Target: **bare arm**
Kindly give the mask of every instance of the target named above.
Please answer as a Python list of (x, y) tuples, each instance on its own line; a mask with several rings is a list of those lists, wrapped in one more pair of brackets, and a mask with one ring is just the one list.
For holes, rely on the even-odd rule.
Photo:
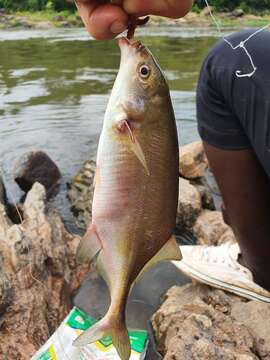
[(98, 39), (109, 39), (124, 31), (127, 27), (129, 15), (143, 16), (146, 15), (156, 15), (173, 18), (179, 18), (184, 16), (188, 13), (192, 6), (194, 0), (115, 0), (119, 5), (112, 4), (110, 0), (77, 0), (78, 9), (80, 14), (87, 29), (91, 35)]

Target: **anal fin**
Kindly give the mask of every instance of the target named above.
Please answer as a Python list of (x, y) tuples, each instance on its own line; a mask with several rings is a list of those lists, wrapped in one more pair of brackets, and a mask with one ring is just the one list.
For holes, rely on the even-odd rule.
[(170, 238), (154, 257), (147, 263), (141, 271), (136, 279), (136, 282), (140, 280), (146, 271), (156, 264), (161, 261), (169, 260), (173, 260), (180, 261), (182, 258), (181, 252), (176, 240), (175, 235), (172, 235)]
[(81, 264), (90, 263), (91, 261), (97, 254), (101, 249), (102, 245), (97, 233), (93, 227), (91, 226), (86, 233), (82, 239), (77, 251), (76, 258), (78, 264)]

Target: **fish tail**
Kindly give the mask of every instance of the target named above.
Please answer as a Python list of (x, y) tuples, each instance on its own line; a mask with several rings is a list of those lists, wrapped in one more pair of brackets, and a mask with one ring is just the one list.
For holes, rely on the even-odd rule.
[(131, 350), (129, 337), (128, 332), (124, 320), (120, 321), (114, 317), (107, 314), (105, 317), (92, 327), (79, 336), (74, 342), (73, 345), (77, 347), (82, 347), (88, 344), (93, 343), (101, 339), (106, 336), (112, 336), (112, 341), (116, 349), (121, 360), (129, 360), (131, 354)]

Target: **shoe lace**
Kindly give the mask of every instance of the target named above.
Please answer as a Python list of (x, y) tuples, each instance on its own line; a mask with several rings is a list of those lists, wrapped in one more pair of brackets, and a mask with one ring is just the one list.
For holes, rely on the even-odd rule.
[(232, 260), (230, 256), (230, 249), (232, 245), (232, 243), (226, 243), (226, 244), (219, 246), (215, 247), (211, 246), (205, 246), (202, 251), (201, 255), (204, 262), (220, 265), (218, 264), (226, 264), (228, 267), (233, 269), (237, 271), (241, 270), (241, 269), (238, 263)]

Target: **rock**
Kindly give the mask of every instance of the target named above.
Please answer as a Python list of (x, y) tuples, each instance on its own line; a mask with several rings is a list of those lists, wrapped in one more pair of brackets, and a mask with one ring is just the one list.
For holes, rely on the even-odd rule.
[[(164, 303), (154, 316), (152, 320), (152, 324), (158, 347), (159, 352), (164, 356), (164, 360), (180, 360), (184, 359), (201, 360), (215, 360), (219, 359), (228, 360), (249, 360), (262, 359), (259, 355), (259, 348), (255, 338), (252, 334), (252, 322), (250, 326), (235, 318), (232, 314), (232, 307), (237, 306), (244, 318), (247, 314), (246, 301), (235, 296), (227, 294), (219, 290), (214, 290), (209, 287), (202, 285), (187, 285), (182, 287), (173, 287), (167, 294)], [(267, 340), (268, 336), (266, 332), (262, 331), (260, 333), (263, 340)], [(270, 322), (270, 317), (264, 320)]]
[(243, 10), (241, 9), (235, 9), (231, 14), (231, 16), (236, 17), (236, 18), (243, 17), (245, 14)]
[(208, 162), (203, 148), (202, 142), (198, 141), (200, 142), (195, 142), (187, 145), (180, 148), (180, 175), (185, 178), (190, 179), (201, 177), (205, 174), (204, 173), (208, 166)]
[(55, 163), (51, 160), (47, 154), (41, 151), (34, 151), (24, 154), (16, 163), (14, 169), (14, 178), (17, 183), (23, 191), (28, 192), (32, 187), (34, 183), (38, 182), (44, 186), (49, 196), (52, 192), (52, 191), (56, 189), (56, 185), (58, 185), (61, 178), (61, 174), (59, 169)]
[(58, 26), (63, 27), (61, 28), (66, 28), (70, 27), (70, 23), (67, 21), (62, 21), (60, 22), (59, 22)]
[(80, 238), (67, 232), (58, 214), (50, 209), (47, 213), (45, 201), (46, 192), (43, 186), (37, 183), (27, 195), (23, 210), (24, 220), (22, 224), (18, 225), (11, 224), (5, 213), (0, 208), (0, 339), (0, 359), (13, 359), (28, 360), (49, 338), (70, 310), (70, 295), (78, 286), (84, 273), (82, 268), (76, 268), (75, 255)]
[(4, 183), (2, 178), (0, 175), (0, 203), (2, 204), (6, 204), (6, 191)]
[(218, 211), (203, 210), (197, 219), (193, 227), (192, 231), (194, 236), (198, 239), (198, 243), (201, 245), (220, 245), (225, 243), (229, 241), (235, 241), (234, 235), (230, 227), (226, 225), (223, 219), (222, 213)]
[(223, 204), (221, 193), (218, 186), (213, 174), (210, 168), (208, 168), (205, 172), (203, 179), (205, 179), (205, 180), (207, 183), (211, 192), (212, 197), (215, 205), (216, 210), (220, 210), (221, 208), (222, 202)]
[(262, 359), (270, 359), (270, 304), (255, 301), (251, 301), (240, 305), (239, 303), (233, 304), (231, 313), (234, 318), (249, 328), (251, 333), (255, 340), (256, 348), (258, 356)]
[(211, 189), (205, 177), (202, 177), (195, 180), (191, 181), (191, 184), (194, 185), (200, 194), (201, 198), (202, 207), (203, 209), (216, 210), (214, 200)]
[(53, 17), (53, 21), (65, 21), (65, 17), (61, 15), (57, 15)]
[(203, 8), (200, 13), (201, 16), (210, 16), (211, 12), (215, 11), (214, 10), (212, 6), (207, 6)]
[(52, 23), (53, 22), (47, 21), (40, 21), (42, 22), (38, 22), (35, 26), (36, 29), (50, 29), (54, 27)]
[(68, 183), (68, 198), (71, 205), (71, 209), (75, 216), (77, 225), (79, 228), (86, 229), (88, 225), (91, 221), (92, 208), (92, 204), (94, 189), (94, 180), (96, 168), (96, 164), (94, 160), (90, 160), (85, 162), (83, 166), (78, 173), (70, 183)]
[(191, 185), (189, 181), (181, 178), (179, 180), (179, 198), (178, 202), (177, 221), (177, 227), (181, 229), (188, 229), (192, 227), (202, 209), (201, 206), (201, 197), (198, 191), (195, 186)]

